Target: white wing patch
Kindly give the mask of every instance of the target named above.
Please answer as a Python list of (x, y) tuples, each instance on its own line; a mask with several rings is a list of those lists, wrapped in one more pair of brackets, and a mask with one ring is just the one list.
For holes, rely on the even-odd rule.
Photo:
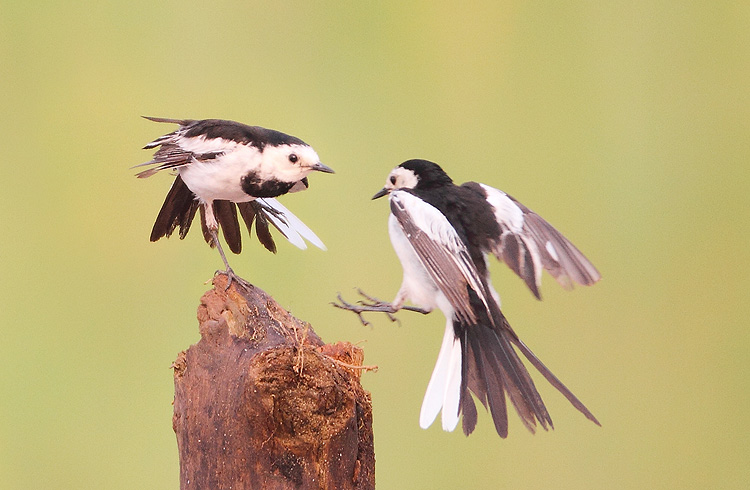
[(503, 192), (488, 186), (484, 184), (480, 184), (487, 194), (486, 200), (493, 208), (497, 221), (506, 225), (511, 232), (516, 233), (522, 233), (524, 222), (523, 211)]
[(486, 199), (493, 209), (495, 218), (501, 229), (501, 234), (496, 241), (496, 245), (492, 251), (494, 255), (504, 262), (525, 281), (536, 297), (540, 297), (539, 289), (541, 285), (541, 273), (542, 269), (540, 256), (537, 244), (527, 232), (524, 212), (506, 193), (483, 184), (479, 184), (487, 195)]

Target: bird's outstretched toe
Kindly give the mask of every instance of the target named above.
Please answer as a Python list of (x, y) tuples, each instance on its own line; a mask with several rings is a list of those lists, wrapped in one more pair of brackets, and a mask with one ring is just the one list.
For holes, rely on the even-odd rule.
[(348, 302), (343, 299), (340, 293), (337, 296), (338, 302), (330, 302), (335, 307), (354, 312), (358, 317), (361, 323), (366, 326), (371, 324), (361, 314), (365, 312), (380, 312), (385, 313), (391, 322), (401, 322), (393, 315), (401, 309), (418, 312), (424, 314), (430, 313), (427, 311), (416, 307), (408, 306), (395, 307), (392, 303), (385, 302), (367, 294), (358, 288), (358, 294), (366, 300), (361, 300), (354, 304)]
[(215, 278), (218, 275), (225, 275), (227, 278), (227, 282), (225, 288), (225, 292), (229, 289), (233, 281), (237, 283), (238, 286), (246, 290), (252, 289), (252, 284), (247, 281), (236, 274), (230, 267), (225, 270), (217, 270), (214, 275)]

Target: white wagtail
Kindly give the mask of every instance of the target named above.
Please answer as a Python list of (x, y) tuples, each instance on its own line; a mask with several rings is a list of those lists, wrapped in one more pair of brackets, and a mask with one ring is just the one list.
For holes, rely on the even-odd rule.
[(136, 175), (142, 179), (165, 169), (176, 170), (177, 176), (158, 215), (150, 236), (151, 241), (170, 236), (178, 225), (180, 238), (185, 238), (197, 210), (199, 210), (204, 238), (211, 247), (216, 246), (224, 262), (228, 278), (247, 285), (231, 269), (218, 239), (217, 230), (221, 227), (225, 239), (231, 251), (239, 254), (241, 250), (241, 236), (237, 213), (237, 208), (250, 233), (253, 222), (260, 242), (269, 250), (275, 253), (276, 247), (268, 228), (269, 221), (292, 243), (300, 248), (307, 248), (303, 238), (322, 249), (326, 249), (318, 237), (294, 215), (274, 198), (281, 195), (306, 189), (308, 185), (307, 175), (313, 171), (333, 173), (332, 169), (322, 164), (316, 152), (300, 139), (277, 131), (226, 120), (185, 120), (145, 117), (151, 121), (178, 124), (178, 129), (147, 144), (144, 149), (158, 148), (152, 160), (137, 166), (152, 166)]
[(523, 279), (536, 297), (540, 299), (541, 270), (545, 269), (568, 289), (574, 282), (589, 286), (600, 279), (600, 274), (578, 249), (542, 218), (504, 192), (483, 184), (470, 182), (457, 186), (437, 164), (423, 160), (408, 160), (397, 167), (389, 174), (385, 187), (372, 198), (390, 195), (389, 235), (403, 267), (403, 283), (392, 303), (365, 303), (336, 305), (356, 312), (369, 311), (397, 312), (407, 300), (428, 312), (438, 307), (447, 319), (443, 342), (421, 408), (420, 427), (428, 428), (442, 409), (442, 428), (452, 432), (463, 413), (463, 431), (467, 436), (475, 429), (477, 412), (471, 393), (490, 411), (498, 434), (504, 438), (508, 432), (506, 394), (528, 430), (534, 432), (537, 420), (545, 430), (553, 425), (549, 413), (516, 349), (588, 419), (599, 425), (594, 416), (531, 351), (517, 336), (501, 311), (499, 296), (491, 284), (486, 256), (491, 253), (504, 262)]

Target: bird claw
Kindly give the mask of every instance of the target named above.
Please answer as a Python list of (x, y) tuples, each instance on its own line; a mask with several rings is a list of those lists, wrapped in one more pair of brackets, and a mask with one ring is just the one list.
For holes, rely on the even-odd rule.
[(393, 307), (392, 303), (385, 302), (375, 297), (369, 295), (363, 291), (359, 287), (357, 290), (358, 294), (366, 299), (369, 303), (361, 300), (357, 303), (361, 305), (374, 308), (382, 308), (382, 310), (370, 310), (373, 311), (383, 311), (389, 313), (394, 313), (398, 310)]
[(253, 287), (250, 283), (239, 276), (230, 268), (225, 269), (227, 270), (217, 270), (214, 275), (214, 276), (222, 274), (227, 277), (227, 283), (224, 289), (226, 292), (230, 287), (234, 280), (242, 289), (249, 290)]
[(330, 302), (335, 307), (354, 312), (358, 317), (361, 323), (365, 326), (371, 325), (371, 323), (364, 319), (362, 312), (384, 312), (392, 322), (398, 320), (392, 315), (396, 311), (392, 305), (381, 301), (366, 294), (360, 290), (357, 290), (359, 294), (367, 299), (369, 303), (361, 300), (354, 304), (348, 302), (343, 299), (340, 293), (337, 294), (338, 303), (336, 302)]
[(354, 312), (358, 317), (361, 323), (365, 326), (372, 325), (361, 315), (365, 312), (380, 312), (385, 313), (388, 318), (391, 322), (397, 322), (400, 326), (400, 320), (393, 315), (401, 309), (418, 312), (424, 314), (429, 312), (419, 308), (408, 306), (403, 306), (399, 308), (394, 307), (392, 303), (385, 302), (379, 299), (369, 295), (358, 289), (358, 294), (366, 299), (364, 300), (359, 300), (355, 305), (344, 300), (339, 292), (337, 295), (338, 302), (330, 302), (335, 307)]

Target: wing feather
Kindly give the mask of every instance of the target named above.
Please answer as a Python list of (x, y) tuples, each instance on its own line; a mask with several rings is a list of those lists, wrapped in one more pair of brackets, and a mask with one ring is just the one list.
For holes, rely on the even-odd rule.
[(471, 305), (467, 286), (473, 289), (487, 308), (489, 308), (487, 296), (484, 292), (483, 283), (466, 247), (448, 220), (439, 210), (415, 196), (405, 191), (393, 191), (390, 198), (391, 211), (429, 275), (454, 308), (458, 319), (470, 323), (476, 323), (477, 317)]
[(199, 204), (195, 196), (178, 176), (173, 183), (166, 197), (163, 205), (157, 217), (151, 233), (150, 240), (155, 241), (163, 237), (169, 237), (178, 225), (180, 228), (179, 232), (180, 238), (184, 238), (191, 224)]
[(326, 247), (317, 235), (294, 214), (274, 198), (265, 198), (257, 200), (274, 211), (266, 213), (273, 225), (292, 243), (300, 249), (308, 248), (303, 239), (303, 238), (322, 250), (327, 250)]
[(547, 270), (565, 289), (571, 289), (573, 282), (583, 285), (591, 285), (600, 280), (601, 275), (592, 263), (564, 236), (545, 220), (512, 197), (499, 190), (483, 184), (468, 183), (463, 185), (481, 191), (492, 208), (501, 231), (500, 235), (493, 240), (494, 245), (490, 251), (500, 260), (506, 263), (518, 276), (522, 278), (536, 297), (540, 299), (541, 269)]
[(150, 142), (144, 146), (144, 149), (158, 148), (150, 161), (134, 166), (133, 168), (148, 166), (152, 167), (135, 174), (139, 178), (147, 178), (162, 170), (173, 169), (188, 165), (195, 161), (205, 161), (214, 159), (224, 154), (225, 150), (231, 149), (232, 145), (227, 143), (220, 139), (207, 140), (202, 137), (186, 137), (186, 133), (194, 127), (199, 122), (192, 120), (183, 120), (148, 117), (143, 116), (147, 119), (157, 122), (180, 124), (179, 128)]
[(273, 253), (276, 253), (276, 246), (268, 228), (268, 224), (267, 215), (264, 211), (261, 205), (256, 199), (252, 201), (239, 203), (236, 204), (242, 218), (250, 235), (254, 223), (255, 225), (256, 235), (258, 239), (265, 248)]
[(214, 214), (225, 239), (231, 251), (236, 254), (240, 253), (242, 248), (241, 241), (241, 235), (235, 203), (224, 200), (216, 200), (212, 202)]

